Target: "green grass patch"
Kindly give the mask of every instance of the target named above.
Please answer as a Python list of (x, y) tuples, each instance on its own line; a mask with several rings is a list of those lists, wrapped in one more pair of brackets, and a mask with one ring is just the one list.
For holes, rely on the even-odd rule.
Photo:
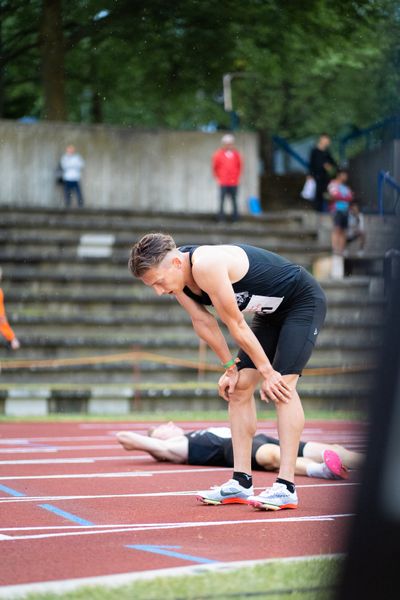
[[(177, 421), (206, 421), (210, 420), (215, 421), (227, 422), (228, 418), (228, 414), (226, 410), (167, 410), (163, 411), (155, 411), (133, 412), (124, 415), (118, 414), (106, 414), (66, 413), (54, 413), (42, 416), (12, 417), (13, 416), (0, 415), (0, 422), (78, 422), (82, 421), (93, 422), (110, 422), (115, 421), (123, 422), (134, 421), (143, 422), (152, 421), (161, 422), (170, 420)], [(305, 410), (306, 421), (319, 420), (366, 421), (366, 415), (362, 412), (356, 411), (316, 409)], [(276, 413), (273, 408), (272, 410), (258, 411), (258, 422), (276, 420)]]
[(31, 594), (26, 597), (30, 600), (54, 600), (62, 598), (64, 600), (211, 600), (333, 600), (343, 564), (343, 557), (334, 556), (315, 559), (304, 559), (285, 562), (279, 560), (224, 572), (206, 572), (202, 574), (155, 578), (151, 580), (139, 581), (126, 585), (111, 588), (102, 586), (86, 587), (63, 594), (48, 593), (44, 594)]

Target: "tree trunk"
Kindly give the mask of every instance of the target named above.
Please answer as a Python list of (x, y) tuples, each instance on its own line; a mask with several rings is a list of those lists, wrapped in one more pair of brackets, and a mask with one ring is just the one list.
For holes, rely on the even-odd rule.
[(102, 101), (100, 94), (98, 91), (93, 91), (92, 98), (91, 114), (92, 118), (92, 123), (101, 123), (103, 122), (103, 118)]
[(102, 97), (99, 88), (98, 61), (97, 53), (91, 48), (90, 57), (90, 79), (92, 83), (91, 92), (92, 90), (91, 103), (91, 119), (92, 123), (103, 123), (103, 108)]
[(64, 47), (64, 43), (62, 23), (62, 0), (42, 0), (42, 13), (39, 42), (41, 57), (41, 71), (44, 99), (43, 118), (47, 120), (66, 121), (65, 86)]
[[(0, 66), (0, 118), (3, 118), (4, 114), (5, 95), (4, 82), (4, 71), (2, 66)], [(0, 18), (0, 56), (1, 56), (3, 52), (2, 35), (2, 21)], [(2, 17), (2, 12), (0, 8), (0, 17)]]
[(260, 157), (262, 161), (263, 165), (263, 171), (269, 176), (273, 171), (273, 143), (272, 138), (269, 132), (265, 129), (258, 129), (259, 139), (259, 145)]

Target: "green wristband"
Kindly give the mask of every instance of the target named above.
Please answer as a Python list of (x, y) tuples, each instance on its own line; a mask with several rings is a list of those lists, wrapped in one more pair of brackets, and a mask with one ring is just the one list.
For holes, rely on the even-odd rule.
[(224, 369), (228, 369), (229, 368), (235, 364), (236, 360), (237, 359), (233, 358), (229, 360), (229, 361), (222, 365)]

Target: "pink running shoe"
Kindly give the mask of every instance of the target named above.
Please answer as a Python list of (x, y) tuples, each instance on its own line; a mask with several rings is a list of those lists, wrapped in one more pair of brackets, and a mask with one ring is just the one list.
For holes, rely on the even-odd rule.
[(349, 475), (347, 467), (343, 465), (341, 460), (338, 454), (332, 450), (327, 449), (323, 453), (323, 459), (324, 463), (332, 474), (334, 479), (348, 479)]

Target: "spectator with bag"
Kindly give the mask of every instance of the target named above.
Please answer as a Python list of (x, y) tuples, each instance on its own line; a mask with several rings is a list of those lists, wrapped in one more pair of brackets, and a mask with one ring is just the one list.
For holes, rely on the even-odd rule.
[(326, 133), (322, 133), (316, 146), (312, 149), (309, 161), (309, 174), (308, 178), (313, 178), (315, 181), (315, 188), (314, 207), (316, 211), (321, 213), (326, 212), (325, 194), (330, 180), (333, 176), (337, 168), (337, 164), (329, 151), (329, 149), (331, 142), (330, 138)]
[(316, 189), (316, 183), (314, 178), (310, 176), (307, 176), (305, 183), (300, 194), (302, 198), (306, 200), (311, 202), (314, 201), (315, 197)]

